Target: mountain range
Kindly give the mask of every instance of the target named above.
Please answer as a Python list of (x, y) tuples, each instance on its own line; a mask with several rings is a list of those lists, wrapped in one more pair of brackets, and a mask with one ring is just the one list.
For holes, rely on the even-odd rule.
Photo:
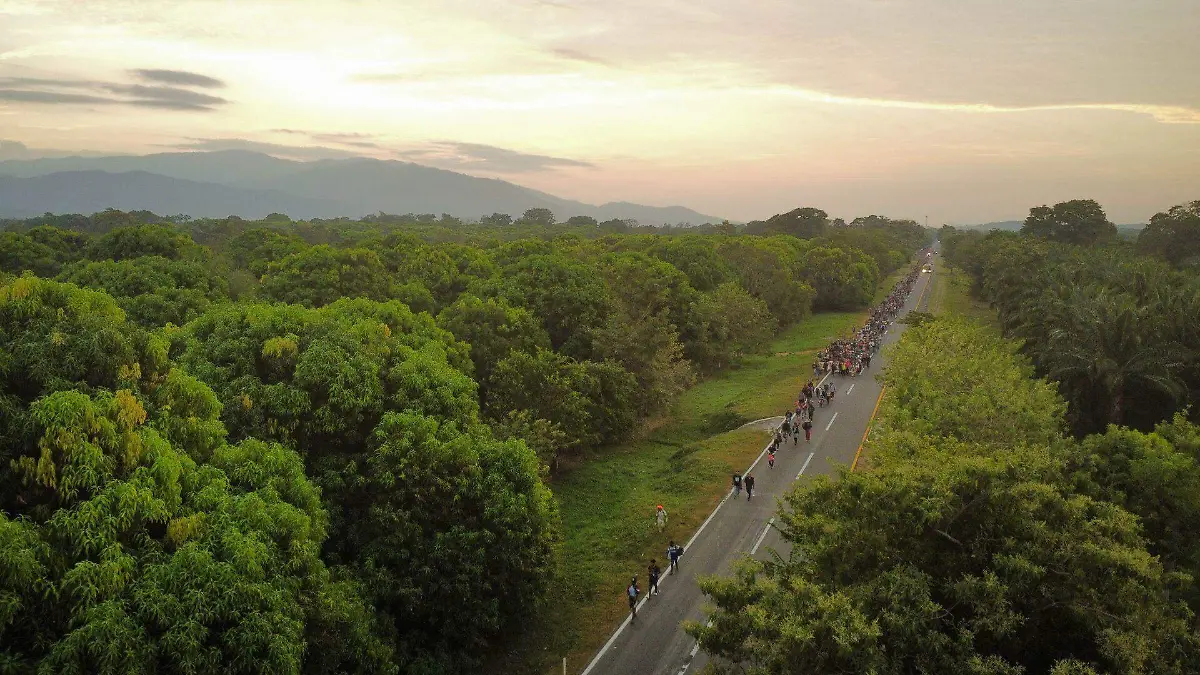
[(125, 210), (145, 209), (164, 215), (185, 214), (194, 217), (223, 217), (235, 215), (254, 220), (272, 213), (284, 213), (296, 219), (348, 217), (357, 218), (374, 212), (447, 214), (471, 220), (496, 212), (518, 216), (530, 208), (549, 208), (561, 221), (576, 215), (605, 219), (635, 219), (649, 225), (720, 222), (719, 218), (679, 206), (659, 207), (620, 202), (593, 205), (561, 198), (502, 180), (478, 177), (412, 163), (361, 158), (301, 162), (250, 151), (233, 150), (209, 152), (184, 152), (96, 157), (62, 157), (0, 161), (0, 217), (23, 218), (46, 213), (91, 213), (110, 208)]

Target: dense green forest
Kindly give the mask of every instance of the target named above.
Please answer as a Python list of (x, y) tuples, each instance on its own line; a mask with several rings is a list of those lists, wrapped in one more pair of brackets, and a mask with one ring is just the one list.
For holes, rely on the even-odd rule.
[(845, 223), (805, 208), (740, 228), (726, 223), (682, 231), (576, 218), (558, 224), (553, 213), (534, 209), (515, 219), (499, 213), (469, 224), (448, 217), (380, 215), (358, 221), (202, 220), (113, 211), (6, 222), (0, 240), (0, 672), (469, 673), (535, 612), (557, 567), (561, 530), (547, 475), (629, 435), (699, 377), (732, 367), (780, 330), (818, 311), (863, 308), (883, 278), (903, 265), (929, 235), (915, 223), (872, 216)]
[(1193, 417), (1200, 412), (1193, 404), (1200, 400), (1200, 200), (1155, 215), (1135, 241), (1122, 240), (1095, 201), (1079, 200), (1033, 209), (1021, 233), (979, 233), (943, 228), (940, 235), (946, 260), (968, 272), (973, 281), (973, 292), (994, 306), (1005, 335), (1020, 340), (1023, 352), (1030, 357), (1039, 375), (1053, 380), (1068, 403), (1068, 419), (1076, 435), (1100, 432), (1111, 423), (1146, 431), (1190, 406)]
[(747, 561), (730, 578), (711, 578), (701, 584), (715, 606), (711, 623), (689, 626), (704, 649), (725, 659), (715, 672), (773, 674), (804, 672), (948, 672), (985, 674), (1200, 673), (1200, 543), (1200, 428), (1196, 422), (1200, 304), (1196, 249), (1200, 236), (1200, 201), (1159, 213), (1134, 242), (1121, 240), (1096, 202), (1081, 200), (1032, 209), (1021, 232), (966, 232), (944, 227), (940, 234), (945, 257), (971, 274), (976, 292), (996, 309), (1000, 330), (958, 318), (914, 314), (901, 341), (887, 352), (886, 393), (868, 448), (869, 470), (818, 479), (790, 493), (778, 518), (791, 552), (766, 563)]

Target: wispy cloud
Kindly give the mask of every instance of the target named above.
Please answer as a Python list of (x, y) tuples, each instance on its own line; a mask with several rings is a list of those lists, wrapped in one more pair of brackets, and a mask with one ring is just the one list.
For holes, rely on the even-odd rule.
[(117, 94), (125, 94), (136, 98), (129, 104), (158, 108), (178, 110), (210, 110), (219, 105), (228, 103), (227, 99), (176, 87), (162, 86), (132, 85), (111, 84), (104, 87)]
[(117, 102), (113, 99), (100, 96), (62, 92), (14, 89), (0, 89), (0, 101), (20, 103), (49, 104), (108, 104)]
[(172, 86), (149, 85), (61, 78), (29, 77), (0, 78), (0, 100), (16, 103), (51, 105), (123, 105), (135, 107), (182, 111), (211, 111), (222, 105), (229, 103), (227, 99), (205, 93)]
[(607, 59), (576, 49), (562, 47), (550, 49), (548, 53), (559, 59), (608, 67), (613, 67), (614, 63)]
[(341, 149), (318, 146), (297, 146), (236, 138), (192, 138), (183, 142), (172, 144), (168, 147), (184, 150), (207, 151), (225, 151), (236, 150), (256, 152), (284, 158), (300, 160), (343, 159), (361, 157), (360, 153)]
[(458, 170), (497, 173), (524, 173), (545, 171), (563, 168), (595, 168), (592, 163), (559, 157), (521, 152), (484, 144), (450, 141), (436, 141), (416, 149), (401, 151), (399, 156), (419, 163)]
[(206, 88), (222, 88), (226, 86), (224, 81), (201, 74), (188, 71), (160, 69), (136, 69), (131, 72), (141, 79), (148, 81), (183, 86), (190, 86)]
[(1200, 109), (1182, 106), (1129, 103), (1071, 103), (1011, 106), (982, 103), (967, 103), (901, 100), (846, 96), (782, 85), (761, 88), (757, 93), (811, 102), (841, 105), (965, 113), (988, 114), (1083, 110), (1094, 111), (1110, 111), (1148, 115), (1162, 123), (1200, 123)]
[(386, 149), (378, 143), (376, 135), (357, 132), (320, 132), (283, 128), (270, 130), (274, 133), (290, 135), (301, 135), (319, 143), (329, 143), (346, 146), (368, 149)]

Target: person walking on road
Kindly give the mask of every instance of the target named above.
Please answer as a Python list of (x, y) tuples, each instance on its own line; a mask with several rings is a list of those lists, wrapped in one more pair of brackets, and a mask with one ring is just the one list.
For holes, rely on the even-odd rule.
[(656, 516), (656, 521), (659, 531), (661, 532), (665, 529), (667, 522), (667, 513), (661, 504), (657, 506)]
[(745, 480), (747, 495), (747, 501), (751, 500), (755, 481), (753, 474), (747, 474)]
[(660, 569), (657, 565), (655, 559), (652, 559), (648, 567), (648, 577), (649, 579), (648, 596), (654, 596), (659, 594), (658, 583), (660, 575)]
[(732, 484), (734, 496), (736, 497), (740, 496), (741, 489), (742, 485), (742, 479), (741, 475), (735, 473), (732, 477)]
[(812, 421), (807, 419), (803, 422), (802, 426), (805, 432), (806, 442), (811, 442)]
[(640, 593), (637, 583), (637, 577), (634, 576), (626, 590), (631, 614), (631, 619), (636, 619), (637, 600)]
[(775, 450), (773, 445), (768, 453), (768, 461), (769, 467), (773, 469), (775, 462)]
[(669, 542), (667, 550), (667, 555), (669, 562), (670, 573), (673, 574), (677, 571), (679, 564), (679, 560), (682, 556), (684, 551), (682, 546), (677, 546), (673, 540)]

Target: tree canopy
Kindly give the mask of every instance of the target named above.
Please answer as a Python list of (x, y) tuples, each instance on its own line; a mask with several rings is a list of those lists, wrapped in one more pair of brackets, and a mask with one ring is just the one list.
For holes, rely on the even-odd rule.
[(790, 230), (752, 237), (730, 223), (689, 228), (649, 228), (632, 221), (575, 216), (561, 222), (546, 209), (530, 209), (518, 221), (499, 213), (469, 223), (444, 214), (377, 214), (356, 220), (298, 221), (277, 213), (257, 222), (115, 211), (8, 221), (0, 235), (0, 467), (0, 644), (0, 672), (470, 673), (520, 640), (559, 569), (560, 523), (546, 475), (632, 434), (641, 422), (659, 414), (695, 379), (736, 365), (782, 329), (807, 319), (814, 307), (865, 308), (886, 261), (907, 259), (925, 234), (881, 219), (839, 239), (797, 239)]
[[(332, 671), (392, 672), (390, 648), (380, 640), (353, 584), (334, 581), (319, 554), (329, 520), (296, 452), (252, 439), (226, 446), (214, 398), (204, 385), (170, 367), (165, 343), (126, 323), (123, 313), (107, 295), (26, 276), (0, 289), (0, 364), (29, 368), (0, 368), (5, 471), (0, 496), (0, 599), (0, 665), (10, 672), (302, 672), (306, 647), (317, 642), (315, 631), (325, 632), (323, 660)], [(34, 349), (52, 357), (36, 364)]]
[(1103, 431), (1108, 424), (1124, 424), (1146, 431), (1192, 404), (1200, 393), (1200, 336), (1195, 319), (1200, 315), (1200, 277), (1185, 268), (1173, 268), (1167, 262), (1140, 256), (1134, 245), (1115, 243), (1085, 247), (1010, 233), (968, 233), (945, 227), (941, 235), (947, 259), (973, 276), (973, 291), (995, 307), (1001, 326), (1009, 335), (1022, 339), (1022, 350), (1030, 356), (1039, 373), (1057, 382), (1069, 405), (1068, 418), (1077, 435)]
[[(1142, 470), (1109, 448), (1129, 444), (1118, 429), (1079, 448), (1061, 435), (1063, 405), (1050, 385), (1030, 378), (1031, 368), (1011, 345), (981, 326), (937, 319), (908, 328), (884, 374), (888, 392), (870, 444), (870, 469), (816, 480), (789, 493), (778, 520), (790, 548), (785, 558), (743, 563), (732, 578), (708, 578), (700, 584), (716, 605), (710, 624), (690, 625), (702, 647), (732, 665), (715, 667), (716, 672), (787, 673), (797, 672), (1186, 673), (1200, 664), (1200, 642), (1192, 608), (1180, 599), (1179, 588), (1191, 589), (1192, 577), (1177, 573), (1184, 565), (1154, 555), (1165, 550), (1191, 562), (1194, 548), (1165, 533), (1169, 522), (1160, 520), (1144, 533), (1138, 519), (1152, 514), (1153, 495), (1174, 495), (1165, 502), (1185, 518), (1193, 507), (1182, 497), (1195, 477), (1165, 470), (1165, 464), (1192, 466), (1160, 442), (1158, 455), (1145, 451)], [(1190, 443), (1197, 428), (1180, 421)], [(938, 368), (929, 368), (928, 355), (936, 348)], [(1109, 499), (1129, 489), (1125, 504)]]
[(1096, 201), (1088, 199), (1078, 199), (1056, 204), (1052, 207), (1042, 206), (1032, 208), (1021, 229), (1022, 233), (1066, 244), (1089, 245), (1108, 239), (1114, 238), (1116, 234), (1116, 226), (1108, 221), (1106, 214)]

